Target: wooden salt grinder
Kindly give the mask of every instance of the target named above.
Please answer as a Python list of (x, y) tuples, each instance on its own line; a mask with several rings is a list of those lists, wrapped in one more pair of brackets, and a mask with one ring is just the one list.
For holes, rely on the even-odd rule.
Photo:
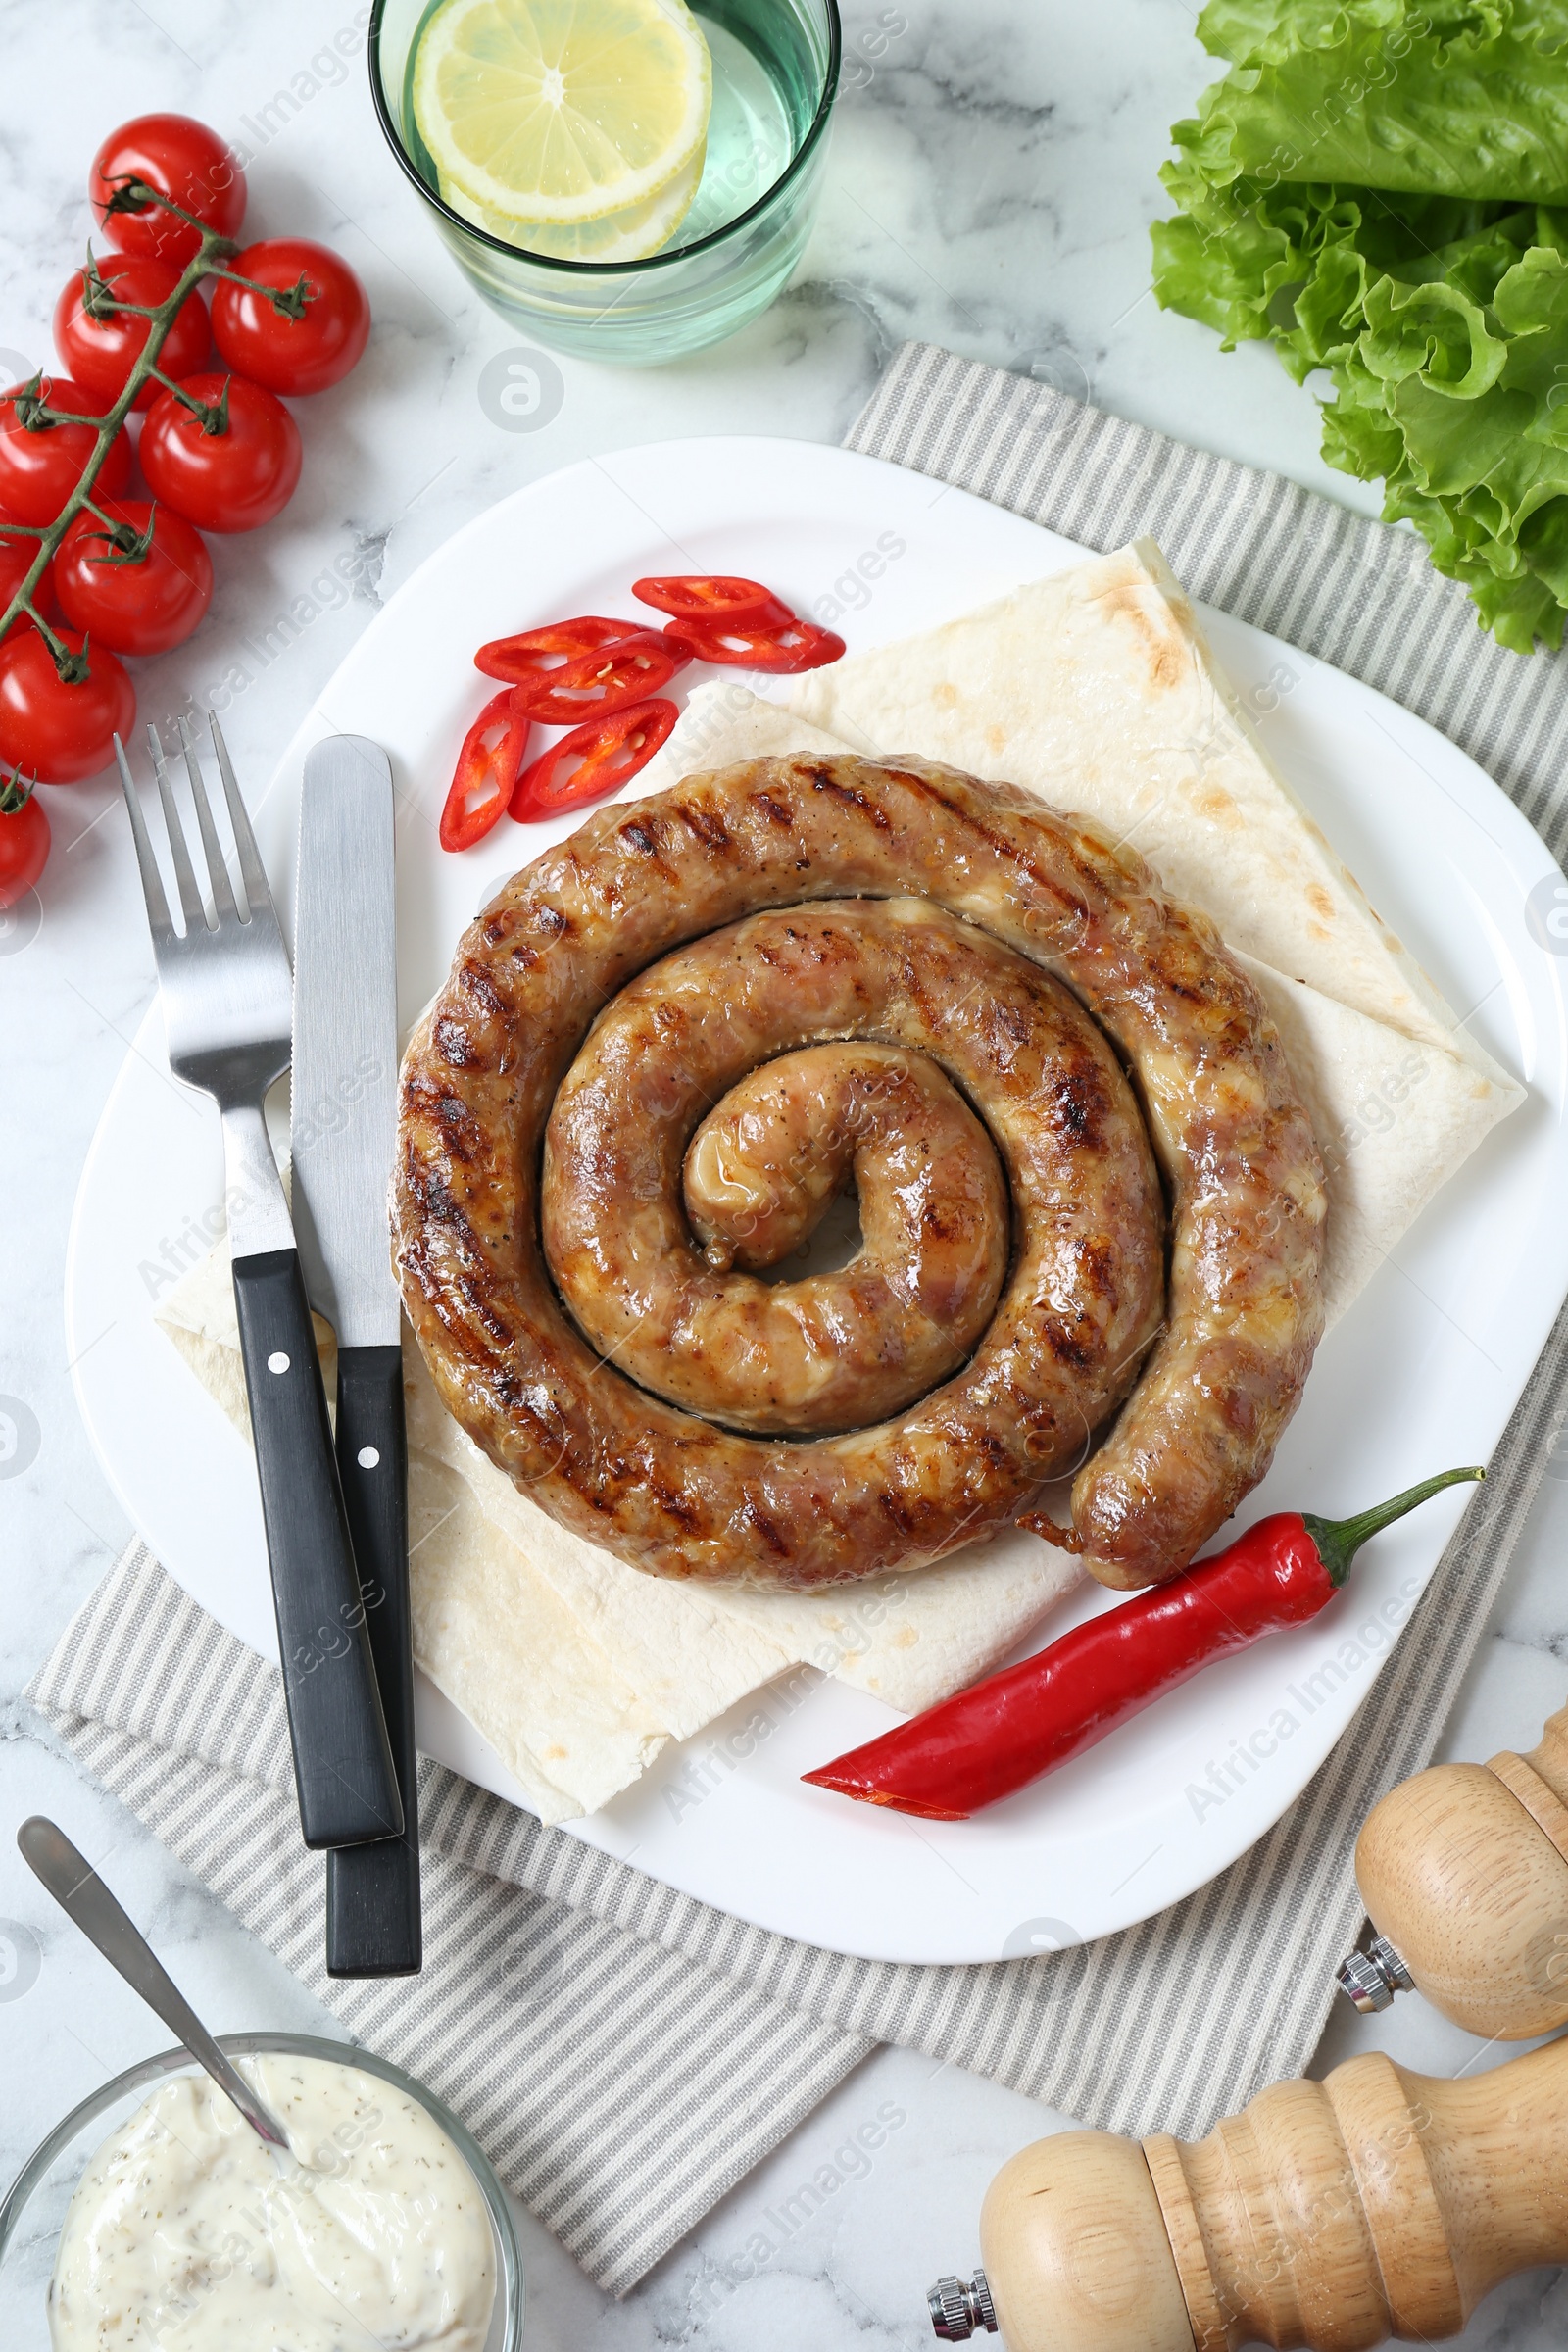
[(1417, 1989), (1452, 2022), (1489, 2038), (1531, 2038), (1568, 2024), (1568, 1707), (1548, 1720), (1539, 1745), (1525, 1757), (1504, 1751), (1485, 1765), (1450, 1763), (1429, 1769), (1393, 1789), (1371, 1812), (1357, 1840), (1357, 1884), (1377, 1934), (1369, 1951), (1352, 1954), (1337, 1972), (1340, 1985), (1363, 2012), (1383, 2009), (1399, 1990)]
[(1355, 2057), (1321, 2082), (1277, 2082), (1200, 2143), (1071, 2132), (1027, 2146), (1003, 2169), (987, 2192), (980, 2225), (985, 2268), (968, 2286), (948, 2278), (930, 2291), (934, 2329), (948, 2341), (999, 2326), (1009, 2352), (1232, 2352), (1253, 2343), (1322, 2352), (1366, 2352), (1393, 2337), (1434, 2340), (1457, 2333), (1489, 2289), (1520, 2269), (1568, 2260), (1568, 2037), (1481, 2076), (1450, 2082), (1408, 2074), (1380, 2052)]

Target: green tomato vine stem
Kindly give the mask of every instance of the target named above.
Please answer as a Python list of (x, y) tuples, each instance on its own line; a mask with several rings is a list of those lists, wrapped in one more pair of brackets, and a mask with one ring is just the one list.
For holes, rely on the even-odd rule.
[(200, 417), (207, 432), (226, 430), (226, 390), (218, 404), (203, 404), (189, 397), (159, 370), (157, 363), (178, 311), (203, 278), (217, 274), (266, 297), (283, 317), (300, 318), (311, 295), (303, 276), (296, 287), (275, 290), (239, 276), (224, 265), (239, 249), (235, 241), (221, 236), (155, 188), (131, 176), (120, 184), (111, 211), (143, 211), (155, 203), (200, 232), (201, 244), (166, 300), (155, 307), (122, 302), (109, 293), (90, 249), (83, 278), (100, 315), (109, 310), (147, 318), (150, 330), (112, 408), (101, 416), (81, 416), (52, 408), (41, 398), (41, 369), (17, 399), (23, 428), (45, 430), (64, 424), (83, 424), (96, 430), (96, 446), (77, 483), (53, 522), (47, 526), (5, 524), (4, 536), (36, 536), (40, 546), (32, 564), (0, 618), (0, 642), (20, 615), (29, 618), (47, 643), (63, 682), (77, 682), (87, 674), (85, 643), (79, 655), (64, 644), (33, 604), (33, 594), (73, 521), (85, 510), (106, 521), (91, 498), (112, 445), (144, 387), (153, 380), (169, 389)]

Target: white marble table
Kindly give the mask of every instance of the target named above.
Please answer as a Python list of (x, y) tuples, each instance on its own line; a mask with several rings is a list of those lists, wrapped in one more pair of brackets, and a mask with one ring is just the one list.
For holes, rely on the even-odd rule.
[[(732, 342), (663, 373), (626, 375), (567, 360), (560, 414), (533, 435), (498, 429), (476, 395), (484, 363), (521, 339), (467, 291), (380, 145), (358, 60), (335, 79), (330, 36), (366, 19), (350, 0), (4, 0), (0, 8), (0, 370), (46, 358), (52, 303), (89, 228), (81, 182), (91, 147), (115, 121), (156, 106), (195, 112), (259, 150), (251, 172), (253, 232), (313, 232), (339, 244), (369, 283), (378, 326), (362, 370), (309, 416), (307, 489), (277, 526), (219, 547), (216, 609), (192, 645), (142, 672), (143, 714), (164, 717), (237, 672), (224, 724), (242, 775), (258, 779), (378, 602), (461, 522), (515, 485), (588, 453), (663, 435), (758, 431), (837, 440), (899, 340), (916, 334), (1022, 370), (1214, 449), (1270, 466), (1371, 511), (1369, 495), (1320, 466), (1312, 406), (1261, 349), (1223, 357), (1208, 333), (1158, 312), (1148, 290), (1147, 222), (1164, 208), (1154, 174), (1168, 129), (1208, 76), (1182, 1), (849, 0), (846, 30), (858, 83), (843, 100), (821, 220), (799, 279), (770, 315)], [(26, 1676), (129, 1534), (76, 1419), (61, 1321), (62, 1266), (75, 1179), (104, 1097), (150, 991), (147, 943), (126, 836), (106, 782), (49, 796), (57, 842), (38, 934), (0, 963), (1, 1394), (22, 1399), (38, 1424), (36, 1458), (0, 1469), (0, 1912), (36, 1936), (42, 1966), (20, 1999), (0, 1988), (0, 2176), (7, 2178), (69, 2101), (165, 2037), (47, 1905), (15, 1855), (9, 1827), (34, 1809), (56, 1815), (107, 1872), (215, 2027), (322, 2024), (313, 1999), (66, 1758), (19, 1700)], [(860, 2071), (622, 2305), (611, 2305), (525, 2215), (537, 2352), (636, 2352), (671, 2341), (742, 2352), (928, 2343), (922, 2291), (935, 2271), (972, 2262), (980, 2193), (1006, 2153), (1064, 2121), (986, 2082), (902, 2052), (882, 2052)], [(1531, 1740), (1564, 1694), (1568, 1601), (1554, 1568), (1568, 1535), (1568, 1446), (1547, 1480), (1445, 1753), (1475, 1757)], [(1410, 1998), (1375, 2024), (1337, 2020), (1321, 2064), (1374, 2044), (1445, 2074), (1498, 2061)], [(777, 2250), (742, 2284), (726, 2266), (885, 2102), (905, 2117), (870, 2163), (797, 2226), (768, 2231)], [(1544, 2352), (1568, 2334), (1568, 2285), (1537, 2273), (1492, 2299), (1463, 2342)]]

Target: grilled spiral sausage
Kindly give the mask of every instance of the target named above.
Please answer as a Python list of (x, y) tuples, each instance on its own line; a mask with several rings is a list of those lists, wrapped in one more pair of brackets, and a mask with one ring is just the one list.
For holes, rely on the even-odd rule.
[[(393, 1206), (396, 1259), (409, 1315), (444, 1401), (494, 1461), (561, 1522), (648, 1571), (803, 1588), (927, 1562), (1024, 1516), (1114, 1585), (1152, 1583), (1183, 1566), (1263, 1474), (1298, 1399), (1322, 1327), (1323, 1176), (1309, 1125), (1259, 1000), (1205, 919), (1174, 906), (1137, 857), (1029, 795), (926, 764), (805, 757), (748, 762), (600, 814), (512, 881), (467, 932), (405, 1060)], [(840, 1274), (767, 1288), (745, 1263), (796, 1240), (853, 1166), (868, 1247)], [(1028, 1516), (1046, 1482), (1077, 1464), (1070, 1529)], [(1005, 1174), (1012, 1227), (1008, 1260), (977, 1231)], [(818, 1154), (801, 1157), (801, 1110), (814, 1102), (827, 1121)], [(1168, 1271), (1156, 1165), (1170, 1200)], [(1089, 1442), (1128, 1397), (1098, 1452)]]
[[(986, 1129), (934, 1060), (880, 1045), (818, 1045), (791, 1052), (739, 1079), (686, 1142), (715, 1089), (710, 1054), (682, 1057), (677, 1085), (665, 1087), (649, 1062), (635, 1060), (643, 1010), (666, 1015), (672, 957), (620, 995), (559, 1093), (547, 1131), (542, 1227), (547, 1261), (574, 1320), (607, 1360), (665, 1399), (738, 1429), (798, 1437), (859, 1428), (897, 1413), (959, 1369), (990, 1322), (1009, 1260), (1009, 1190)], [(769, 1286), (756, 1276), (804, 1246), (850, 1178), (858, 1197), (863, 1247), (850, 1268)], [(688, 992), (713, 957), (707, 942), (678, 959)], [(756, 951), (757, 919), (722, 939), (738, 964)]]
[[(673, 954), (631, 982), (603, 1012), (556, 1098), (545, 1141), (542, 1228), (545, 1255), (567, 1308), (605, 1358), (671, 1402), (738, 1429), (792, 1435), (867, 1430), (956, 1374), (985, 1334), (977, 1359), (941, 1398), (943, 1443), (1015, 1453), (1030, 1486), (1119, 1400), (1158, 1321), (1163, 1293), (1162, 1203), (1141, 1118), (1114, 1057), (1076, 1001), (1035, 965), (925, 900), (851, 900), (760, 913)], [(735, 1188), (767, 1194), (767, 1155), (821, 1091), (841, 1090), (863, 1128), (862, 1252), (846, 1270), (769, 1288), (752, 1276), (720, 1273), (694, 1248), (681, 1207), (682, 1177), (711, 1225), (713, 1162), (728, 1160)], [(914, 1424), (877, 1432), (812, 1466), (864, 1479), (880, 1511)], [(824, 1127), (811, 1136), (809, 1192), (823, 1194), (852, 1138)], [(1000, 1315), (991, 1317), (1009, 1258), (1008, 1184), (1019, 1226), (1016, 1260)], [(795, 1224), (787, 1202), (761, 1245), (773, 1251)], [(942, 1069), (957, 1080), (988, 1122), (994, 1144)], [(858, 1043), (865, 1033), (905, 1052), (889, 1052)], [(759, 1101), (774, 1115), (756, 1136)]]

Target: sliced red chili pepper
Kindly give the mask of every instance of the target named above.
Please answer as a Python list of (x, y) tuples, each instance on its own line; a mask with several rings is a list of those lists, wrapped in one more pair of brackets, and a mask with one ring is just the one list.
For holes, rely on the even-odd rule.
[(961, 1820), (1058, 1768), (1204, 1667), (1275, 1631), (1310, 1621), (1337, 1595), (1361, 1544), (1444, 1488), (1486, 1475), (1477, 1466), (1440, 1474), (1351, 1520), (1328, 1521), (1311, 1514), (1278, 1513), (1262, 1519), (1219, 1553), (1071, 1630), (1051, 1645), (802, 1778), (813, 1785), (925, 1819)]
[(535, 821), (582, 805), (616, 789), (646, 765), (669, 735), (679, 715), (674, 703), (656, 697), (577, 727), (555, 743), (518, 777), (510, 805), (510, 814), (519, 822)]
[(722, 622), (743, 622), (754, 629), (776, 626), (794, 618), (793, 609), (759, 582), (733, 575), (667, 575), (648, 577), (633, 582), (632, 594), (642, 601), (680, 619), (686, 618), (710, 625)]
[(830, 663), (843, 656), (846, 642), (835, 633), (793, 616), (777, 626), (756, 627), (749, 623), (724, 622), (710, 626), (684, 619), (671, 622), (664, 634), (678, 638), (697, 658), (716, 664), (737, 665), (769, 672), (798, 672)]
[(531, 728), (529, 718), (516, 709), (514, 691), (509, 688), (491, 699), (465, 738), (440, 820), (439, 838), (442, 849), (455, 853), (470, 848), (492, 830), (514, 791)]
[(560, 658), (568, 659), (643, 631), (643, 622), (583, 614), (483, 644), (474, 658), (475, 666), (485, 674), (514, 683), (527, 681), (560, 665)]
[(541, 677), (524, 679), (516, 688), (519, 705), (529, 717), (545, 724), (570, 726), (579, 721), (606, 718), (659, 692), (693, 658), (684, 638), (641, 629), (614, 642), (579, 656)]

